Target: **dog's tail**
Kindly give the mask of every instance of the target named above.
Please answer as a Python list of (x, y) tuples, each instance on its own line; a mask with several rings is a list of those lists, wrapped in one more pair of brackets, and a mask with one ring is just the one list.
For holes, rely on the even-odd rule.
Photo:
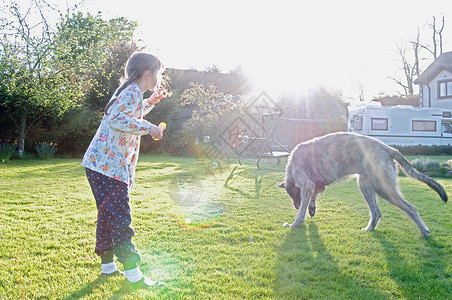
[(427, 184), (427, 185), (438, 193), (442, 200), (442, 201), (446, 203), (448, 199), (447, 195), (444, 189), (438, 182), (414, 169), (409, 162), (398, 150), (392, 148), (389, 152), (391, 158), (395, 160), (401, 167), (406, 175), (412, 178), (423, 182)]

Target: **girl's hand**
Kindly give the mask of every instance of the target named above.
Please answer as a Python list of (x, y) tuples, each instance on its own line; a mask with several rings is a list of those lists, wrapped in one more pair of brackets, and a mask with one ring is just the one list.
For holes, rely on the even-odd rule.
[(170, 93), (165, 89), (162, 88), (152, 94), (147, 100), (149, 104), (154, 105), (160, 102), (161, 99), (169, 97), (173, 94), (171, 93)]
[(153, 125), (152, 125), (151, 129), (150, 134), (153, 138), (154, 140), (158, 140), (162, 139), (163, 135), (163, 130), (159, 126)]
[(163, 132), (166, 128), (167, 127), (166, 123), (162, 122), (161, 122), (158, 127), (159, 127), (160, 131), (160, 135), (157, 137), (153, 136), (153, 138), (156, 142), (157, 141), (161, 140), (163, 136)]
[(155, 91), (150, 97), (146, 99), (150, 105), (154, 105), (159, 103), (162, 98), (158, 97), (158, 95)]

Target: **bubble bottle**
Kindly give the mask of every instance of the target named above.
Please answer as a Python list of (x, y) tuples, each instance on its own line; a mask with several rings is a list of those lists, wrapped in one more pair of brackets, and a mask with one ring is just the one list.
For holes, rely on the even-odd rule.
[[(166, 89), (162, 88), (163, 89), (159, 89), (157, 93), (157, 97), (165, 98), (170, 97), (171, 97), (172, 93), (168, 92)], [(162, 122), (159, 125), (160, 130), (161, 129), (163, 135), (163, 132), (166, 128), (167, 127), (166, 123)], [(157, 141), (161, 140), (161, 138), (156, 139), (156, 138), (153, 137), (154, 140)]]
[[(163, 135), (163, 131), (165, 130), (167, 126), (166, 123), (162, 122), (159, 124), (159, 128), (160, 128), (162, 132), (162, 136)], [(161, 138), (157, 138), (157, 139), (153, 137), (154, 140), (157, 141), (161, 140)]]

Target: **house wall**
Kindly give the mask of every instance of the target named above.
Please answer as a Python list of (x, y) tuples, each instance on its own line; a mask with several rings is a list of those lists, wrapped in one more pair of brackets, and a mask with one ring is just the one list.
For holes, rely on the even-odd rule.
[[(452, 79), (452, 73), (443, 69), (434, 79), (430, 81), (428, 85), (423, 85), (420, 89), (420, 101), (421, 107), (433, 107), (452, 109), (452, 99), (444, 99), (438, 100), (438, 81)], [(430, 103), (429, 101), (430, 98)], [(430, 105), (431, 102), (431, 106)]]

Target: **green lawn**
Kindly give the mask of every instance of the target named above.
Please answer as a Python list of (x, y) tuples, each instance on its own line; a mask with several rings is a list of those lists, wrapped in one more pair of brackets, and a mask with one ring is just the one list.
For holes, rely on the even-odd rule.
[[(423, 239), (415, 225), (400, 210), (378, 199), (383, 214), (378, 229), (372, 232), (360, 231), (368, 223), (368, 209), (354, 181), (339, 183), (330, 187), (319, 200), (317, 215), (298, 229), (285, 228), (281, 224), (294, 221), (295, 212), (285, 191), (275, 186), (285, 177), (282, 170), (259, 171), (253, 166), (238, 166), (235, 161), (212, 170), (209, 162), (188, 158), (142, 155), (138, 164), (135, 189), (131, 191), (131, 204), (133, 212), (134, 242), (143, 256), (142, 271), (153, 279), (167, 281), (167, 287), (154, 290), (125, 291), (122, 278), (99, 280), (100, 261), (93, 251), (95, 243), (96, 211), (95, 203), (79, 160), (67, 159), (12, 161), (0, 164), (0, 299), (452, 299), (452, 205), (442, 203), (437, 194), (421, 183), (401, 177), (401, 187), (408, 201), (418, 207), (421, 216), (431, 231), (431, 239)], [(452, 196), (452, 180), (437, 179)]]

